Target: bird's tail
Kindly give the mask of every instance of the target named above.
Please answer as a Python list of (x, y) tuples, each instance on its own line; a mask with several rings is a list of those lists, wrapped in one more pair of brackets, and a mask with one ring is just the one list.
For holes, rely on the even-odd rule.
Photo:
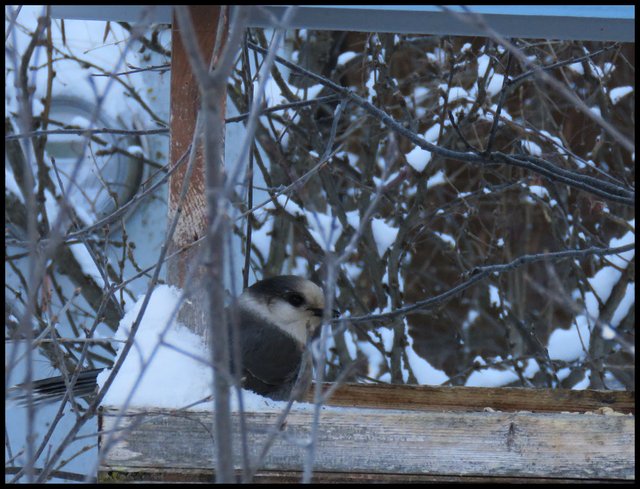
[[(62, 399), (67, 391), (67, 387), (63, 376), (57, 376), (31, 382), (33, 390), (32, 397), (33, 403), (37, 405), (58, 401)], [(91, 369), (80, 372), (76, 381), (72, 388), (72, 392), (75, 397), (82, 397), (90, 395), (95, 392), (97, 385), (97, 376), (104, 369), (100, 368), (98, 369)], [(26, 384), (19, 384), (12, 387), (7, 390), (7, 399), (16, 402), (21, 406), (25, 406), (27, 402)]]

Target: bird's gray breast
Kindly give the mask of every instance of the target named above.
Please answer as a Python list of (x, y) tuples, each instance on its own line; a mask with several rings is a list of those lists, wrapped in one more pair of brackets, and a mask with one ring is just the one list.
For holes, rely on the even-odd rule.
[(244, 383), (244, 387), (264, 395), (272, 397), (275, 392), (280, 391), (284, 388), (283, 396), (290, 391), (292, 384), (296, 379), (303, 355), (303, 346), (291, 336), (272, 323), (250, 311), (239, 310), (239, 327)]

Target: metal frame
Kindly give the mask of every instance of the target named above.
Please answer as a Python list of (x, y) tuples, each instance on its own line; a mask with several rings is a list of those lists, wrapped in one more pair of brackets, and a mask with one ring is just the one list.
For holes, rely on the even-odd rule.
[[(635, 7), (631, 5), (579, 5), (557, 6), (550, 5), (506, 6), (468, 6), (469, 13), (459, 6), (442, 7), (425, 5), (393, 6), (387, 5), (319, 6), (306, 5), (299, 6), (290, 27), (315, 29), (447, 35), (484, 36), (484, 31), (473, 22), (474, 14), (480, 14), (485, 23), (503, 36), (525, 38), (635, 42)], [(172, 6), (75, 6), (52, 6), (52, 15), (57, 18), (135, 22), (144, 19), (149, 22), (172, 23)], [(263, 10), (253, 9), (250, 27), (274, 27), (273, 20), (281, 18), (287, 6), (265, 6)]]

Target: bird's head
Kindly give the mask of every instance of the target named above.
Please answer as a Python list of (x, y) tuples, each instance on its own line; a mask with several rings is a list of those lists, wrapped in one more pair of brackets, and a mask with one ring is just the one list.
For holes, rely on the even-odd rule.
[(301, 277), (290, 275), (283, 275), (261, 280), (245, 290), (239, 299), (239, 305), (280, 328), (293, 337), (301, 344), (305, 344), (308, 338), (314, 335), (321, 323), (325, 303), (323, 290), (316, 284)]

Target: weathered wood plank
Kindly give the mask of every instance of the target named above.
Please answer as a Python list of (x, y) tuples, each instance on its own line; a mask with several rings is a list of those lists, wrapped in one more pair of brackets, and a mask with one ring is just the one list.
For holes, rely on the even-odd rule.
[[(620, 413), (635, 413), (635, 391), (625, 391), (511, 388), (447, 387), (418, 385), (364, 384), (346, 384), (337, 388), (328, 403), (333, 406), (356, 407), (367, 407), (381, 409), (479, 411), (486, 407), (504, 411), (514, 411), (525, 410), (535, 412), (577, 412), (594, 411), (607, 406)], [(307, 396), (307, 402), (313, 402), (313, 390)], [(325, 384), (324, 391), (332, 384)]]
[[(383, 481), (394, 475), (412, 480), (414, 476), (490, 478), (548, 478), (598, 480), (632, 480), (635, 467), (635, 417), (630, 415), (609, 416), (562, 413), (448, 412), (328, 408), (322, 412), (314, 469), (320, 473), (345, 474), (344, 480), (353, 480), (356, 474), (366, 474), (374, 480)], [(211, 413), (193, 412), (169, 413), (158, 410), (127, 413), (123, 427), (128, 435), (104, 457), (101, 473), (153, 469), (177, 472), (196, 469), (211, 469), (216, 438)], [(260, 470), (289, 473), (301, 470), (304, 454), (300, 442), (308, 439), (311, 421), (310, 412), (292, 412), (289, 416)], [(248, 448), (253, 460), (257, 456), (265, 438), (265, 430), (275, 422), (278, 413), (245, 413), (245, 420), (248, 430)], [(113, 429), (114, 410), (104, 409), (101, 429)], [(240, 461), (238, 418), (234, 415), (235, 443), (233, 449), (236, 461)]]
[[(582, 479), (534, 478), (461, 476), (421, 474), (374, 474), (351, 472), (346, 473), (326, 472), (315, 471), (311, 482), (318, 483), (434, 483), (459, 482), (470, 483), (543, 483), (550, 484), (586, 482)], [(143, 469), (128, 470), (124, 472), (115, 471), (104, 471), (99, 474), (98, 482), (140, 483), (145, 482), (155, 483), (159, 482), (168, 483), (188, 482), (193, 483), (211, 483), (215, 477), (214, 471), (210, 469), (185, 469), (173, 472), (165, 470)], [(300, 483), (303, 476), (301, 471), (259, 471), (251, 481), (257, 483)], [(632, 481), (598, 479), (589, 479), (588, 482), (627, 483), (632, 483)], [(240, 471), (236, 474), (237, 482), (241, 482)]]

